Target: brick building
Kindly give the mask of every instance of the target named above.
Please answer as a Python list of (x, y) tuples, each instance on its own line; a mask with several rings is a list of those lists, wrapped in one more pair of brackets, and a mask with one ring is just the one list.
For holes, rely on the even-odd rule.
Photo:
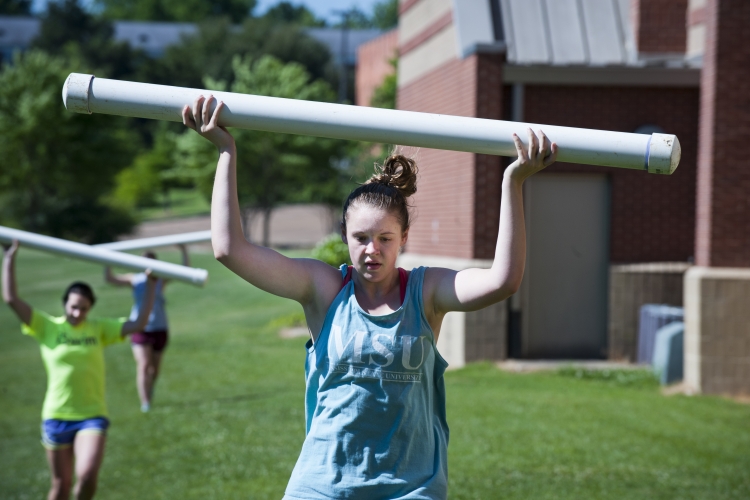
[[(705, 372), (709, 358), (724, 365), (698, 348), (709, 327), (699, 307), (711, 309), (719, 296), (723, 300), (745, 286), (739, 271), (712, 278), (710, 293), (701, 291), (712, 270), (699, 271), (691, 262), (703, 266), (750, 267), (750, 205), (745, 194), (750, 183), (748, 160), (737, 153), (750, 136), (750, 85), (744, 77), (750, 70), (750, 1), (731, 0), (401, 0), (398, 34), (398, 108), (407, 110), (640, 133), (659, 131), (676, 134), (682, 145), (682, 163), (672, 176), (659, 176), (637, 171), (558, 163), (527, 182), (525, 196), (528, 237), (527, 269), (521, 291), (505, 303), (478, 313), (450, 313), (441, 332), (441, 350), (455, 366), (477, 359), (528, 358), (634, 358), (637, 308), (644, 302), (683, 303), (683, 283), (694, 292), (687, 299), (686, 368)], [(459, 268), (491, 263), (497, 234), (502, 174), (507, 159), (477, 154), (423, 149), (419, 153), (421, 176), (415, 203), (418, 209), (403, 264), (415, 262)], [(727, 328), (710, 325), (712, 336), (732, 338), (729, 344), (746, 346), (723, 379), (750, 378), (750, 323), (739, 306)], [(360, 68), (379, 56), (360, 53)], [(698, 376), (686, 375), (698, 389), (707, 389)], [(712, 385), (714, 392), (739, 385)]]

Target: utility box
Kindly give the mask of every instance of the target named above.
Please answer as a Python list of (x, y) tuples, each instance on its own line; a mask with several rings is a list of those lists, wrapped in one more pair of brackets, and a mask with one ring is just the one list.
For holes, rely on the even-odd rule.
[(661, 328), (657, 331), (653, 356), (653, 368), (659, 379), (662, 385), (666, 385), (678, 382), (683, 379), (683, 368), (684, 354), (683, 350), (685, 325), (680, 321), (676, 321)]

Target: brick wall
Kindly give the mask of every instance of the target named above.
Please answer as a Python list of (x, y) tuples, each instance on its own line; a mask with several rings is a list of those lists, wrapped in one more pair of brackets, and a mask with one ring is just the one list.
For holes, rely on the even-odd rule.
[(696, 248), (696, 262), (700, 265), (711, 266), (750, 267), (750, 157), (745, 153), (750, 137), (750, 21), (750, 0), (707, 0), (705, 11), (706, 36), (702, 72), (700, 110), (701, 114), (698, 177)]
[[(490, 259), (494, 258), (499, 226), (499, 217), (503, 170), (504, 165), (500, 157), (492, 155), (475, 155), (475, 174), (474, 223), (474, 241), (473, 258)], [(502, 68), (503, 58), (496, 55), (479, 55), (478, 59), (477, 76), (476, 117), (488, 119), (501, 119), (503, 111), (503, 92)]]
[[(424, 149), (418, 151), (419, 176), (418, 190), (413, 199), (416, 216), (410, 231), (407, 250), (414, 253), (465, 258), (472, 258), (474, 238), (473, 212), (475, 196), (474, 155), (469, 153)], [(398, 89), (398, 109), (467, 116), (474, 116), (476, 111), (476, 73), (478, 60), (475, 56), (461, 60), (457, 60), (447, 63), (416, 81)]]
[(682, 148), (682, 159), (678, 168), (670, 177), (631, 170), (558, 163), (549, 168), (549, 172), (607, 172), (611, 180), (611, 262), (616, 263), (670, 261), (686, 261), (694, 255), (696, 171), (696, 154), (699, 89), (672, 88), (540, 86), (528, 85), (525, 90), (524, 121), (576, 127), (632, 132), (641, 125), (654, 124), (679, 137)]
[(687, 31), (686, 24), (688, 0), (631, 0), (631, 19), (637, 48), (640, 53), (666, 53), (675, 52), (684, 53), (686, 49)]
[(356, 76), (356, 104), (360, 106), (369, 106), (374, 90), (383, 83), (384, 78), (388, 75), (393, 73), (394, 69), (389, 61), (397, 56), (398, 44), (398, 31), (394, 29), (360, 46), (358, 50)]

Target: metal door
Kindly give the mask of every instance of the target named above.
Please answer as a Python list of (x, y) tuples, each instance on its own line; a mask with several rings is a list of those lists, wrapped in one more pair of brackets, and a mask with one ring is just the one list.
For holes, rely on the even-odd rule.
[(609, 252), (610, 196), (608, 178), (603, 174), (540, 174), (526, 180), (524, 196), (527, 236), (527, 263), (521, 292), (521, 353), (524, 358), (564, 358), (571, 359), (602, 358), (606, 355)]

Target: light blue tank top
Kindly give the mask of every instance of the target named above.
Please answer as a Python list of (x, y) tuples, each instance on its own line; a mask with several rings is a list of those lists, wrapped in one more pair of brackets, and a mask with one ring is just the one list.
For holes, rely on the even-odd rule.
[[(342, 289), (329, 308), (321, 332), (314, 345), (309, 341), (306, 363), (306, 438), (286, 490), (285, 499), (445, 499), (447, 495), (447, 448), (449, 435), (445, 409), (444, 372), (448, 364), (437, 352), (433, 333), (424, 314), (422, 291), (425, 268), (421, 267), (410, 272), (404, 302), (398, 310), (384, 316), (373, 316), (363, 311), (356, 301), (353, 280)], [(346, 275), (346, 266), (342, 266), (342, 275)]]
[[(163, 280), (159, 279), (156, 286), (156, 292), (154, 304), (147, 325), (144, 329), (145, 332), (163, 331), (168, 329), (167, 319), (165, 309), (165, 300), (163, 294)], [(134, 322), (137, 318), (145, 296), (147, 280), (145, 273), (139, 273), (134, 275), (131, 282), (133, 298), (134, 303), (131, 309), (129, 320)]]

